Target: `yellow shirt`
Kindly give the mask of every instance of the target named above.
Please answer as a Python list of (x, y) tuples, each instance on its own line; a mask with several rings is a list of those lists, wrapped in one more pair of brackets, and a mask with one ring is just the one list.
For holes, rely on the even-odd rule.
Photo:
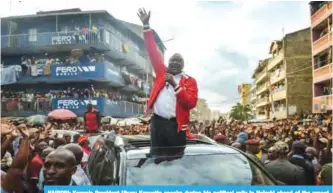
[(256, 155), (258, 158), (259, 159), (261, 160), (262, 156), (262, 151), (260, 150), (261, 151), (257, 154)]

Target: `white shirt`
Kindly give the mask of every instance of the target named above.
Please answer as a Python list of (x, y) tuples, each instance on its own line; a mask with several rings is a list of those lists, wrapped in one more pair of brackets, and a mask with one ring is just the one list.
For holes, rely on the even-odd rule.
[[(162, 117), (168, 119), (177, 117), (176, 116), (176, 94), (174, 90), (174, 87), (168, 84), (166, 84), (162, 90), (160, 92), (154, 104), (153, 109), (154, 114), (155, 114)], [(173, 76), (177, 85), (178, 85), (182, 76), (182, 73)]]

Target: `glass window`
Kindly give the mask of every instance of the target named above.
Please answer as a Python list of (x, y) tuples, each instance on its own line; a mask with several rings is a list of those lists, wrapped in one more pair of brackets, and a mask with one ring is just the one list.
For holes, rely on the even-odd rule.
[(37, 28), (30, 28), (28, 31), (28, 38), (29, 42), (36, 41), (37, 41), (38, 37), (37, 39)]
[(246, 157), (240, 154), (214, 154), (212, 155), (186, 155), (181, 158), (170, 161), (164, 161), (158, 164), (156, 164), (153, 158), (141, 159), (133, 159), (127, 161), (126, 181), (126, 185), (222, 185), (275, 185), (257, 166), (252, 164)]
[(106, 30), (104, 30), (104, 38), (106, 43), (110, 44), (110, 32)]

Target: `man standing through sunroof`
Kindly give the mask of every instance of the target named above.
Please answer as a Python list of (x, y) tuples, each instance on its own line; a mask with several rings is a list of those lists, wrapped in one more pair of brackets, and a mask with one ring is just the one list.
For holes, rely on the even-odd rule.
[(161, 55), (157, 47), (153, 32), (149, 25), (149, 22), (151, 14), (149, 10), (148, 14), (145, 9), (139, 9), (138, 15), (143, 24), (144, 37), (146, 49), (156, 75), (156, 79), (152, 88), (148, 102), (146, 114), (152, 110), (153, 114), (151, 121), (151, 133), (152, 151), (158, 147), (183, 146), (186, 144), (186, 137), (193, 138), (188, 129), (188, 125), (190, 118), (190, 110), (194, 108), (196, 105), (198, 97), (198, 90), (196, 80), (184, 73), (183, 69), (184, 67), (184, 59), (180, 54), (176, 53), (169, 60), (168, 67), (165, 66)]

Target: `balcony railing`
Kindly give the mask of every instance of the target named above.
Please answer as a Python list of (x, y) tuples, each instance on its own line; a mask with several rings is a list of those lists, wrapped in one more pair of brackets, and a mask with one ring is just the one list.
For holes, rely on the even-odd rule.
[(283, 57), (285, 56), (281, 53), (279, 53), (279, 54), (269, 60), (267, 68), (268, 71), (275, 67), (276, 65), (283, 61)]
[(127, 41), (121, 39), (114, 34), (110, 33), (103, 29), (100, 29), (99, 33), (95, 33), (89, 32), (86, 35), (80, 34), (74, 31), (64, 32), (50, 32), (31, 34), (1, 35), (1, 49), (7, 49), (8, 52), (14, 49), (25, 49), (32, 52), (40, 49), (46, 51), (53, 51), (60, 48), (56, 46), (62, 45), (66, 46), (66, 49), (85, 48), (89, 48), (92, 46), (105, 51), (110, 50), (116, 52), (121, 56), (125, 58), (127, 57), (138, 65), (143, 69), (149, 69), (149, 62), (146, 58), (141, 56), (134, 47), (134, 46), (129, 43), (124, 43)]
[(109, 38), (104, 37), (99, 34), (92, 33), (88, 33), (85, 35), (78, 35), (73, 30), (69, 32), (48, 32), (33, 34), (26, 34), (6, 35), (2, 35), (1, 38), (2, 41), (1, 48), (26, 48), (30, 47), (37, 48), (45, 46), (60, 45), (67, 45), (71, 44), (80, 45), (107, 45), (111, 49), (116, 49), (121, 51), (121, 40), (111, 33)]
[(270, 78), (270, 82), (271, 80), (270, 84), (273, 84), (285, 78), (285, 73), (286, 73), (284, 69), (280, 69), (280, 71), (278, 72), (273, 72), (271, 77)]
[(260, 107), (265, 105), (269, 103), (269, 98), (267, 97), (263, 97), (265, 98), (261, 98), (257, 100), (257, 104), (256, 107)]
[(42, 112), (48, 112), (52, 110), (52, 101), (49, 99), (45, 99), (39, 98), (30, 100), (26, 98), (2, 98), (1, 101), (1, 112), (5, 112), (4, 113), (9, 111), (11, 112), (15, 112), (32, 111), (37, 113)]
[(276, 101), (281, 100), (286, 98), (286, 87), (284, 86), (285, 87), (280, 87), (273, 90), (272, 89), (272, 94), (271, 92), (273, 99), (273, 101)]
[(266, 91), (266, 89), (267, 91), (269, 87), (268, 86), (265, 82), (264, 84), (257, 88), (257, 94), (256, 92), (257, 95), (262, 93)]
[(265, 69), (263, 71), (258, 74), (256, 79), (256, 83), (259, 83), (262, 79), (263, 81), (263, 79), (267, 74), (267, 73)]
[(329, 64), (324, 66), (323, 66), (314, 70), (314, 76), (313, 78), (315, 83), (318, 82), (324, 81), (332, 78), (332, 63)]
[(332, 45), (332, 32), (331, 32), (321, 37), (317, 40), (313, 42), (312, 49), (313, 55), (316, 55), (324, 50), (328, 48)]
[[(1, 112), (5, 114), (8, 112), (12, 113), (10, 114), (24, 112), (45, 113), (49, 112), (55, 109), (52, 108), (52, 100), (44, 98), (38, 98), (30, 100), (26, 98), (2, 98), (1, 101)], [(139, 114), (143, 114), (145, 106), (142, 104), (135, 103), (126, 101), (109, 101), (114, 105), (118, 106), (121, 111), (121, 113), (127, 114), (131, 114), (135, 115)], [(66, 101), (66, 98), (62, 99)]]
[(311, 17), (311, 23), (312, 27), (314, 27), (320, 23), (328, 17), (329, 17), (330, 14), (332, 14), (332, 3), (333, 2), (329, 1), (328, 2), (315, 12)]

